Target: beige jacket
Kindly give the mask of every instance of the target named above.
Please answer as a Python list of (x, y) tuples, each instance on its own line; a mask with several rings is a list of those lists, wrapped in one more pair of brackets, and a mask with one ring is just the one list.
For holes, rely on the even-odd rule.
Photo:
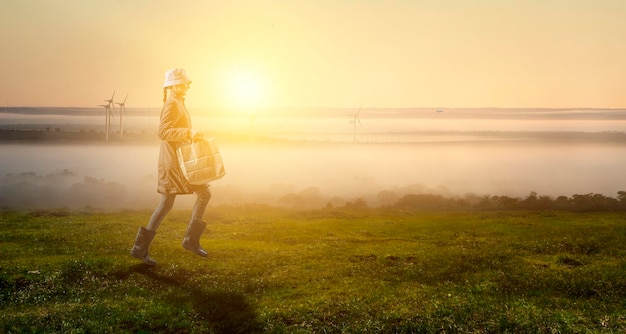
[(161, 112), (158, 133), (161, 143), (158, 164), (158, 192), (165, 194), (189, 194), (193, 192), (192, 187), (186, 180), (181, 170), (177, 159), (176, 150), (181, 144), (192, 141), (191, 120), (184, 103), (184, 99), (174, 94), (169, 94)]

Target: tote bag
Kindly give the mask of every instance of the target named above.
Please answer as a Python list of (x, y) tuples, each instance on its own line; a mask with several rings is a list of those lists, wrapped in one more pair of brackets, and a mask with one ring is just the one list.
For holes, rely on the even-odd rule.
[(191, 185), (201, 185), (222, 178), (225, 174), (225, 169), (218, 147), (213, 137), (185, 144), (181, 146), (177, 149), (177, 157), (183, 174)]

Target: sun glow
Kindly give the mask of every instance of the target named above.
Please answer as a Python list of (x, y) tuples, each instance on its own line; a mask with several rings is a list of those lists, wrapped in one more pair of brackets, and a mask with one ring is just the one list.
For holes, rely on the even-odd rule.
[(260, 78), (256, 73), (243, 69), (233, 69), (228, 72), (226, 86), (225, 84), (226, 94), (230, 104), (234, 107), (247, 109), (261, 106), (264, 102), (265, 94), (265, 88)]

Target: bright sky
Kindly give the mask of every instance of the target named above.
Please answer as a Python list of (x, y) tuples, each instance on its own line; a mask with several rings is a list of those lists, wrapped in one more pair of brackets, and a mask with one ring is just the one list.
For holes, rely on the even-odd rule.
[(453, 107), (577, 107), (626, 108), (626, 1), (622, 0), (313, 0), (182, 0), (172, 1), (150, 0), (3, 0), (0, 4), (0, 105), (19, 106), (60, 106), (91, 107), (108, 100), (115, 89), (120, 100), (128, 93), (128, 107), (157, 107), (161, 105), (164, 72), (171, 67), (184, 67), (194, 82), (187, 98), (189, 107), (230, 108), (235, 106), (274, 107)]

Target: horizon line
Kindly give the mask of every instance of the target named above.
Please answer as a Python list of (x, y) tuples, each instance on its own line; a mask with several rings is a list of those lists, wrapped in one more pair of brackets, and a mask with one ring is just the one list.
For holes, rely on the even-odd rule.
[[(626, 111), (626, 107), (496, 107), (492, 106), (474, 107), (445, 107), (441, 106), (389, 107), (383, 107), (375, 106), (369, 107), (365, 106), (343, 107), (317, 106), (280, 106), (276, 107), (267, 107), (251, 108), (258, 110), (280, 110), (293, 109), (298, 110), (331, 109), (362, 109), (375, 110), (379, 109), (388, 110), (409, 110), (413, 109), (418, 110), (428, 109), (441, 110), (483, 109), (483, 110), (492, 109), (525, 110), (599, 110)], [(13, 109), (40, 109), (44, 108), (57, 109), (102, 109), (98, 106), (12, 106), (7, 106), (0, 107), (0, 110)], [(217, 110), (237, 109), (229, 107), (219, 107), (197, 106), (195, 107), (188, 107), (188, 109)], [(128, 109), (159, 109), (163, 106), (136, 106), (134, 107), (125, 107)]]

